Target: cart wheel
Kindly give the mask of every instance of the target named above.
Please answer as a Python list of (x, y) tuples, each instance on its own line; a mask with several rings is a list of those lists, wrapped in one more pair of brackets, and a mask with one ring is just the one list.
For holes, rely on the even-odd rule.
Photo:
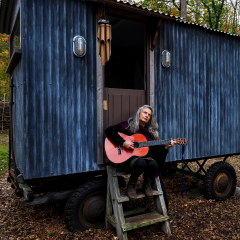
[(225, 200), (229, 198), (234, 194), (236, 187), (236, 173), (234, 168), (229, 164), (225, 162), (217, 162), (210, 166), (210, 167), (207, 172), (204, 179), (204, 188), (205, 194), (207, 199), (224, 200)]
[(83, 184), (74, 191), (72, 195), (68, 199), (65, 208), (65, 220), (68, 227), (71, 231), (82, 231), (86, 230), (90, 228), (103, 228), (105, 224), (105, 219), (106, 197), (106, 181), (100, 180), (93, 180)]

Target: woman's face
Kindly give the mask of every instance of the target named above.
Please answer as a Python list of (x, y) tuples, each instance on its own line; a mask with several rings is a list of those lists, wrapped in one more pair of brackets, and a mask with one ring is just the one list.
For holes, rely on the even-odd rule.
[(139, 117), (140, 123), (143, 127), (148, 123), (151, 118), (152, 112), (149, 108), (144, 108), (140, 113)]

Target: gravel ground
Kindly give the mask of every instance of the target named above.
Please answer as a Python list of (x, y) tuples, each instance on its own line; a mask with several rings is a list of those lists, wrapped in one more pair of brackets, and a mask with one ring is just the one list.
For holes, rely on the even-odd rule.
[[(128, 232), (128, 240), (156, 239), (240, 239), (240, 221), (239, 214), (240, 210), (239, 205), (240, 201), (233, 197), (225, 201), (221, 201), (217, 202), (205, 199), (203, 195), (203, 186), (202, 181), (190, 176), (185, 175), (184, 179), (185, 187), (184, 199), (181, 195), (181, 174), (168, 172), (163, 179), (167, 189), (169, 200), (169, 210), (170, 224), (172, 235), (168, 236), (159, 230), (159, 224), (157, 224), (139, 229)], [(21, 198), (17, 198), (6, 179), (6, 175), (0, 177), (0, 239), (96, 239), (117, 239), (115, 229), (108, 231), (101, 229), (93, 229), (83, 232), (72, 233), (66, 228), (64, 218), (64, 202), (49, 203), (26, 208), (21, 206)], [(240, 187), (239, 181), (240, 177), (240, 156), (233, 156), (227, 160), (236, 170), (238, 182), (236, 186)], [(207, 161), (206, 169), (213, 163), (222, 159), (216, 159)], [(197, 170), (198, 166), (196, 163), (191, 163), (191, 168)], [(135, 201), (131, 204), (139, 205), (142, 202)]]

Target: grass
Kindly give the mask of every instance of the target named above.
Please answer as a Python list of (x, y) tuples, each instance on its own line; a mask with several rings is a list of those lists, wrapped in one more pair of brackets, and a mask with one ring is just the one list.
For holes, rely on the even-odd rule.
[(9, 135), (7, 134), (0, 134), (0, 175), (3, 175), (6, 171), (8, 167), (8, 162), (9, 146)]

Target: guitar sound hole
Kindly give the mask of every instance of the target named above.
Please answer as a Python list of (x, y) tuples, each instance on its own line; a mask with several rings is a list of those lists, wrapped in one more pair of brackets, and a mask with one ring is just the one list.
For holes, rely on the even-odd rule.
[(139, 143), (138, 142), (134, 142), (134, 148), (139, 148)]

